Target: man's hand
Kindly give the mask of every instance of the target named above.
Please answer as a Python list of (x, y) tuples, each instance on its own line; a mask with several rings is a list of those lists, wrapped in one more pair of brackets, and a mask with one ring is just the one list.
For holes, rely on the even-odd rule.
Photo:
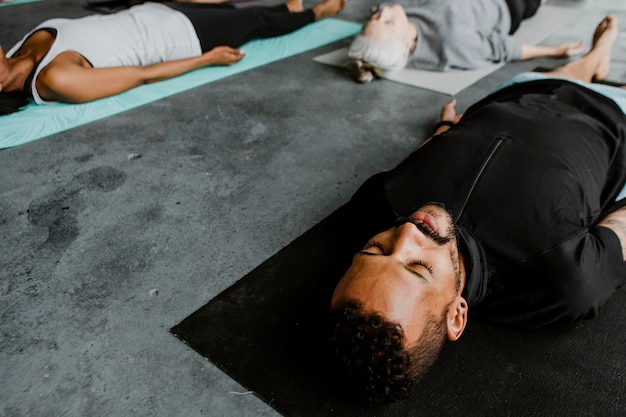
[(452, 99), (452, 100), (443, 106), (441, 111), (440, 120), (443, 121), (449, 121), (455, 124), (459, 122), (463, 115), (464, 114), (456, 114), (456, 103), (457, 105), (456, 99)]
[(202, 56), (205, 60), (207, 66), (227, 66), (232, 65), (238, 62), (244, 58), (245, 54), (241, 50), (233, 48), (226, 46), (218, 46), (204, 53)]
[(440, 134), (448, 130), (452, 125), (457, 124), (460, 120), (464, 114), (457, 114), (456, 109), (456, 99), (452, 99), (452, 100), (443, 106), (441, 110), (440, 117), (440, 121), (435, 131), (433, 136)]
[(444, 105), (441, 110), (440, 116), (440, 120), (434, 133), (431, 137), (425, 140), (420, 146), (420, 147), (424, 145), (430, 141), (433, 137), (438, 135), (448, 130), (453, 125), (458, 123), (462, 119), (463, 114), (457, 114), (456, 109), (456, 99), (452, 99), (452, 100)]

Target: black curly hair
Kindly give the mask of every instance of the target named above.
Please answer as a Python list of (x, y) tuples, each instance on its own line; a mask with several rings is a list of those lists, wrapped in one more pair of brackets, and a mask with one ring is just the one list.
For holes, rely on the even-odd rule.
[(2, 93), (0, 96), (0, 116), (13, 113), (19, 111), (23, 107), (28, 104), (28, 100), (26, 96), (22, 94), (18, 93)]
[(336, 303), (330, 310), (329, 324), (331, 352), (341, 378), (346, 379), (352, 392), (362, 399), (372, 404), (379, 404), (396, 401), (407, 396), (412, 388), (430, 368), (437, 359), (446, 339), (446, 327), (445, 314), (441, 317), (431, 316), (420, 339), (409, 349), (404, 348), (404, 334), (400, 325), (388, 320), (378, 313), (364, 311), (360, 303), (348, 300)]

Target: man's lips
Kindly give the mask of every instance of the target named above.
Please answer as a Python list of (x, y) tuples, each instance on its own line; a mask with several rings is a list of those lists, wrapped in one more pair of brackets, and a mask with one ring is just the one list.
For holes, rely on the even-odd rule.
[(439, 225), (435, 217), (430, 214), (423, 211), (419, 211), (414, 213), (410, 216), (414, 221), (423, 223), (427, 225), (436, 235), (440, 235), (439, 230)]

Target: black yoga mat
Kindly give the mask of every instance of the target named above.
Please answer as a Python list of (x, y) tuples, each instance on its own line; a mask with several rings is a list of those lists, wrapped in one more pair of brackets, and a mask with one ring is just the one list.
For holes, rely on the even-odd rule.
[(626, 416), (626, 289), (619, 290), (605, 306), (597, 318), (567, 326), (530, 331), (518, 331), (471, 320), (462, 339), (446, 345), (439, 361), (407, 399), (394, 404), (370, 407), (359, 403), (343, 394), (339, 381), (333, 381), (323, 354), (322, 318), (327, 308), (333, 287), (349, 263), (353, 252), (363, 244), (365, 236), (355, 236), (348, 205), (335, 212), (173, 328), (172, 333), (285, 416), (319, 417), (336, 416), (481, 416), (593, 416)]

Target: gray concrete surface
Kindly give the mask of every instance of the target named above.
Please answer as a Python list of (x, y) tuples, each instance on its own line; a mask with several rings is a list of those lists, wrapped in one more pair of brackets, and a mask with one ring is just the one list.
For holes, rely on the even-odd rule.
[[(19, 147), (0, 151), (0, 415), (9, 417), (70, 416), (278, 416), (274, 410), (217, 369), (169, 333), (170, 328), (340, 206), (370, 174), (393, 167), (430, 134), (447, 96), (382, 80), (366, 86), (353, 83), (340, 70), (313, 62), (312, 57), (348, 43), (342, 41)], [(0, 44), (7, 49), (38, 22), (49, 17), (88, 15), (80, 0), (46, 0), (42, 2), (0, 8)], [(573, 38), (589, 40), (593, 27), (609, 11), (615, 12), (626, 26), (626, 4), (621, 0), (561, 1), (557, 4), (585, 9), (582, 19), (547, 40), (547, 44)], [(458, 94), (460, 111), (515, 73), (542, 65), (552, 66), (565, 61), (541, 60), (510, 64)], [(626, 82), (626, 38), (622, 29), (610, 78)], [(362, 22), (374, 0), (350, 1), (340, 18)], [(128, 159), (131, 154), (142, 154), (140, 159)]]

